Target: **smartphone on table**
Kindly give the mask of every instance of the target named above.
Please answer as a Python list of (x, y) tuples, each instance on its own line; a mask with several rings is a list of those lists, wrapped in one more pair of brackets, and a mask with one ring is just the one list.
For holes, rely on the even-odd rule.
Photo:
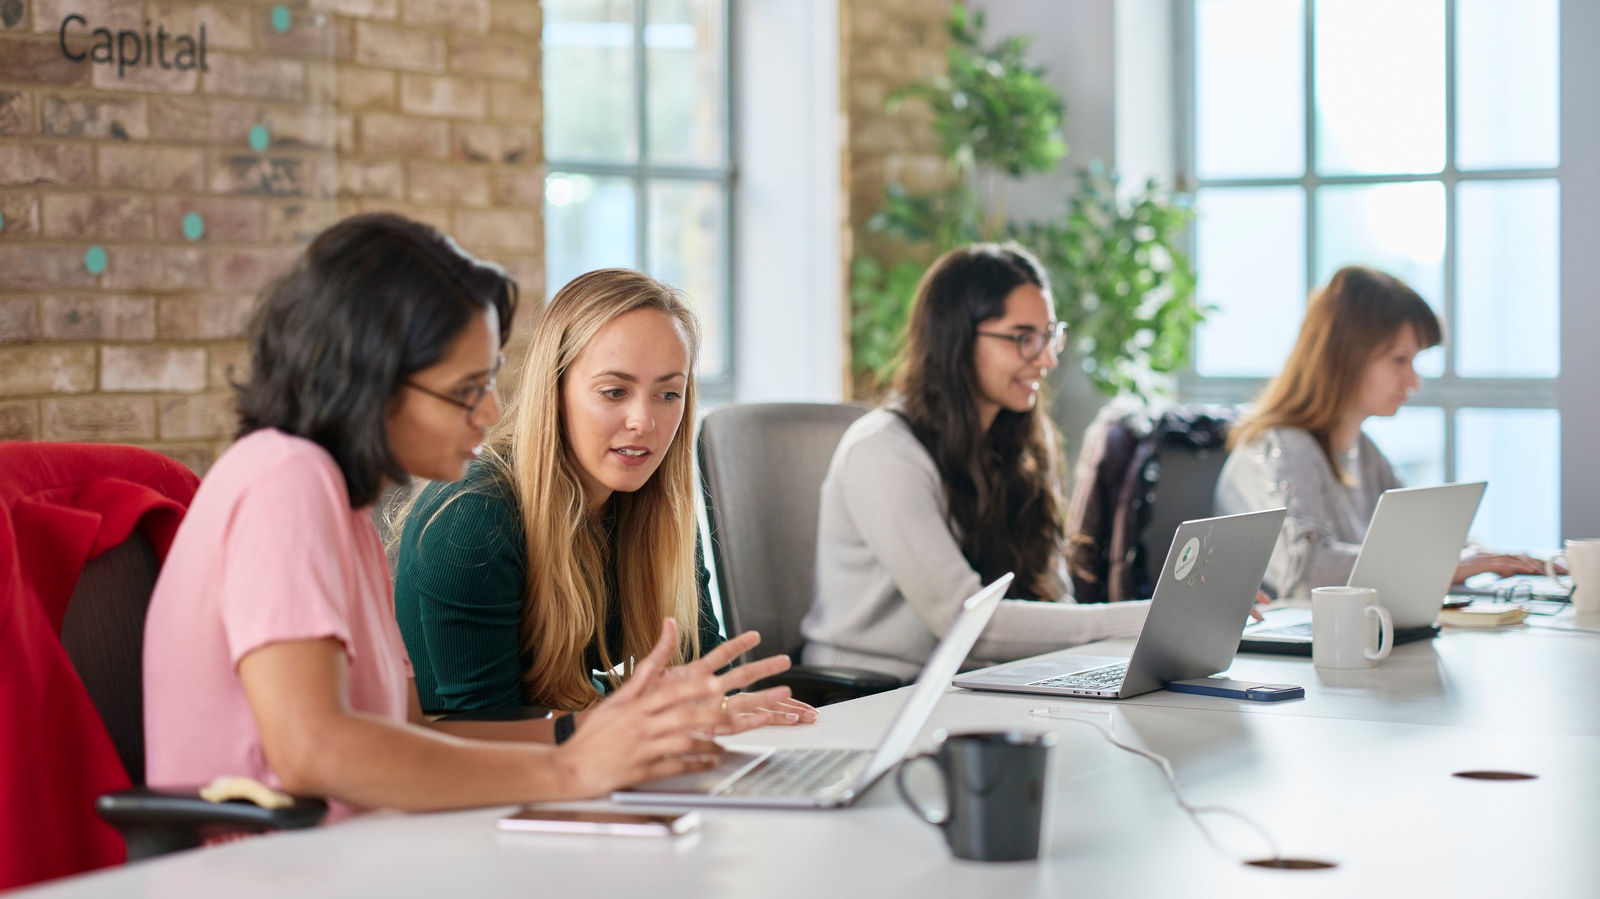
[(653, 813), (525, 808), (519, 812), (499, 819), (497, 825), (501, 830), (531, 832), (641, 836), (676, 836), (696, 830), (701, 824), (700, 812), (693, 810), (678, 812)]

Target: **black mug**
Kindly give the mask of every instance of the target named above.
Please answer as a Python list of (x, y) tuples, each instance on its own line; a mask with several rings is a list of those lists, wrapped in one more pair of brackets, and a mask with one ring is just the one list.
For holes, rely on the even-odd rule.
[[(953, 854), (958, 858), (986, 861), (1012, 861), (1038, 858), (1049, 751), (1056, 736), (1018, 731), (945, 735), (935, 734), (938, 746), (933, 752), (908, 757), (896, 770), (896, 786), (903, 800), (923, 819), (941, 828)], [(932, 759), (942, 772), (948, 808), (942, 818), (930, 814), (909, 795), (904, 778), (911, 765), (920, 759)]]

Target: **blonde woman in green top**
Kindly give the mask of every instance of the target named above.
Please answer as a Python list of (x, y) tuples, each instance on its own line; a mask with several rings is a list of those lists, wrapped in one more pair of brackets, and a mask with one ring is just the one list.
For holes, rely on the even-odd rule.
[[(431, 711), (503, 708), (527, 703), (580, 714), (627, 678), (631, 661), (648, 655), (665, 617), (676, 620), (681, 638), (674, 662), (696, 660), (720, 640), (705, 597), (694, 513), (691, 428), (680, 427), (693, 421), (698, 330), (693, 315), (674, 290), (637, 271), (610, 269), (586, 273), (562, 288), (542, 311), (533, 332), (516, 399), (463, 482), (426, 485), (400, 520), (396, 592), (397, 617), (411, 657), (423, 707)], [(815, 721), (816, 711), (779, 689), (729, 697), (728, 706), (740, 728)], [(745, 666), (769, 674), (788, 666), (780, 656)], [(741, 653), (759, 639), (747, 634), (737, 639)]]

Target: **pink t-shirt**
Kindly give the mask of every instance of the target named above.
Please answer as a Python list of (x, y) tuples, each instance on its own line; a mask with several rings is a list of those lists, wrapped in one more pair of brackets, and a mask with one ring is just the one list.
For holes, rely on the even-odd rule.
[[(163, 565), (148, 612), (144, 645), (144, 711), (148, 783), (157, 787), (198, 787), (221, 775), (248, 776), (275, 787), (279, 783), (267, 764), (253, 715), (236, 668), (252, 650), (277, 642), (334, 637), (343, 644), (349, 668), (347, 685), (349, 708), (400, 721), (406, 720), (411, 667), (394, 614), (391, 585), (385, 554), (369, 508), (350, 509), (344, 478), (330, 454), (312, 441), (264, 428), (241, 439), (223, 454), (202, 482)], [(342, 817), (350, 811), (335, 804), (332, 817)]]

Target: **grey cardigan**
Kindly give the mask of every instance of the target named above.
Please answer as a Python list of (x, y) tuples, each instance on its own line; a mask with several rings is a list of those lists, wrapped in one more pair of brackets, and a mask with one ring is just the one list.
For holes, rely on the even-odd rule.
[[(801, 625), (807, 641), (804, 662), (869, 668), (905, 679), (914, 678), (953, 622), (963, 601), (980, 588), (980, 576), (965, 559), (946, 519), (945, 491), (933, 459), (899, 416), (881, 407), (866, 414), (848, 429), (834, 455), (821, 490), (814, 604)], [(968, 667), (1017, 659), (1099, 639), (1137, 635), (1146, 616), (1148, 601), (1079, 606), (1068, 595), (1055, 602), (1004, 600), (969, 657)]]
[(1355, 482), (1341, 483), (1310, 431), (1294, 428), (1270, 429), (1256, 440), (1235, 449), (1223, 467), (1215, 493), (1215, 514), (1224, 515), (1284, 506), (1288, 511), (1264, 581), (1268, 590), (1281, 598), (1307, 597), (1312, 587), (1346, 584), (1381, 492), (1402, 486), (1385, 457), (1364, 432), (1341, 465)]

